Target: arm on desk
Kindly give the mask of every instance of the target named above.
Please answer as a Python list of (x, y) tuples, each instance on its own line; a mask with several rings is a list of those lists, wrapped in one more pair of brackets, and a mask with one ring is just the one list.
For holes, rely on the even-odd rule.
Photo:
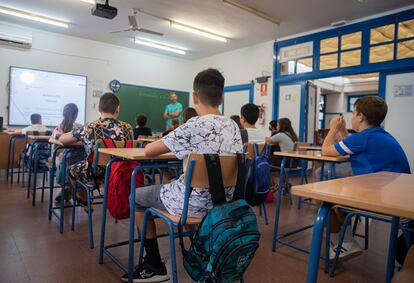
[(73, 136), (71, 132), (67, 132), (69, 133), (62, 134), (59, 138), (59, 141), (64, 145), (71, 145), (79, 141), (75, 138)]
[(149, 157), (153, 157), (158, 156), (162, 154), (170, 152), (170, 149), (165, 145), (162, 139), (148, 144), (145, 148), (144, 150), (145, 156)]
[(339, 117), (332, 119), (330, 125), (330, 130), (327, 135), (323, 143), (322, 148), (322, 155), (331, 156), (340, 156), (340, 154), (336, 149), (334, 145), (335, 145), (336, 141), (336, 137), (339, 132), (340, 129), (343, 122), (343, 118)]

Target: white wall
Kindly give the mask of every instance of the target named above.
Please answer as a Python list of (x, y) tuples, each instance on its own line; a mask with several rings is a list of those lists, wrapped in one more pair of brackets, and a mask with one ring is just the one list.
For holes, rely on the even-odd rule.
[[(192, 78), (200, 71), (208, 67), (217, 68), (222, 72), (226, 80), (226, 86), (228, 86), (249, 83), (257, 77), (264, 75), (269, 75), (270, 77), (273, 73), (273, 41), (269, 41), (264, 43), (220, 54), (195, 61), (193, 68), (193, 73)], [(268, 85), (268, 96), (260, 96), (260, 88), (259, 83), (255, 85), (254, 103), (258, 105), (264, 104), (266, 108), (265, 123), (264, 125), (256, 125), (262, 128), (268, 136), (268, 124), (272, 117), (272, 78), (269, 78)]]
[(33, 48), (29, 50), (19, 49), (0, 45), (0, 116), (7, 118), (7, 108), (8, 100), (7, 85), (9, 74), (9, 65), (84, 75), (88, 76), (88, 91), (86, 113), (87, 122), (95, 119), (98, 115), (96, 105), (99, 99), (92, 96), (92, 89), (108, 90), (108, 82), (114, 78), (122, 82), (164, 88), (190, 91), (192, 86), (193, 70), (193, 61), (165, 56), (156, 54), (107, 44), (99, 42), (22, 27), (4, 22), (0, 22), (0, 31), (16, 34), (33, 36)]
[[(412, 130), (412, 125), (414, 118), (414, 72), (409, 73), (386, 76), (386, 101), (388, 105), (388, 112), (384, 123), (385, 129), (389, 132), (396, 138), (403, 148), (409, 160), (411, 171), (414, 171), (414, 134)], [(395, 96), (395, 93), (398, 88), (403, 88), (406, 86), (411, 89), (408, 96)]]

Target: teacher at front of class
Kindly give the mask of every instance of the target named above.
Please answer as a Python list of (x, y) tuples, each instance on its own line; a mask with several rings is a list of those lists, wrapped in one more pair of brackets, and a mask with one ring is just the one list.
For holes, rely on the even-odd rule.
[(176, 93), (172, 92), (171, 94), (170, 92), (170, 103), (166, 107), (164, 113), (164, 117), (166, 120), (166, 130), (170, 130), (174, 128), (172, 122), (173, 119), (177, 119), (180, 120), (181, 114), (183, 110), (183, 107), (181, 103), (177, 102), (178, 98)]

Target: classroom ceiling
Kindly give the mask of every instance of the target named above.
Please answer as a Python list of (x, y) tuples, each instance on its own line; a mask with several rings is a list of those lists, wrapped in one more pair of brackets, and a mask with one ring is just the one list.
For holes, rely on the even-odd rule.
[[(197, 59), (303, 32), (328, 26), (333, 22), (344, 20), (348, 21), (399, 8), (412, 4), (412, 0), (395, 0), (391, 1), (377, 0), (292, 0), (288, 1), (280, 0), (237, 0), (242, 3), (251, 6), (276, 18), (281, 22), (279, 26), (241, 10), (223, 4), (221, 0), (110, 0), (110, 4), (118, 8), (118, 16), (112, 20), (108, 20), (91, 16), (90, 11), (92, 5), (78, 0), (0, 0), (0, 5), (26, 10), (66, 20), (71, 23), (68, 29), (60, 28), (0, 14), (0, 20), (27, 26), (104, 42), (121, 46), (190, 59)], [(138, 14), (138, 22), (142, 27), (165, 33), (162, 37), (131, 32), (110, 34), (111, 31), (125, 29), (129, 26), (127, 16), (132, 14), (132, 8), (138, 8), (165, 18), (181, 21), (221, 33), (229, 38), (228, 42), (224, 43), (200, 37), (171, 28), (167, 21), (156, 18), (143, 14)], [(186, 55), (171, 55), (172, 53), (138, 45), (133, 42), (134, 34), (182, 47), (188, 50)]]

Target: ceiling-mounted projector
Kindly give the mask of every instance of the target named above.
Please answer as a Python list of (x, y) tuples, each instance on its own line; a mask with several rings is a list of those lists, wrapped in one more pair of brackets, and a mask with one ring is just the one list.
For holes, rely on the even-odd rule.
[(109, 19), (113, 19), (117, 14), (117, 8), (109, 5), (109, 0), (106, 0), (105, 4), (100, 4), (96, 2), (95, 6), (92, 9), (91, 13), (95, 16), (104, 18)]

